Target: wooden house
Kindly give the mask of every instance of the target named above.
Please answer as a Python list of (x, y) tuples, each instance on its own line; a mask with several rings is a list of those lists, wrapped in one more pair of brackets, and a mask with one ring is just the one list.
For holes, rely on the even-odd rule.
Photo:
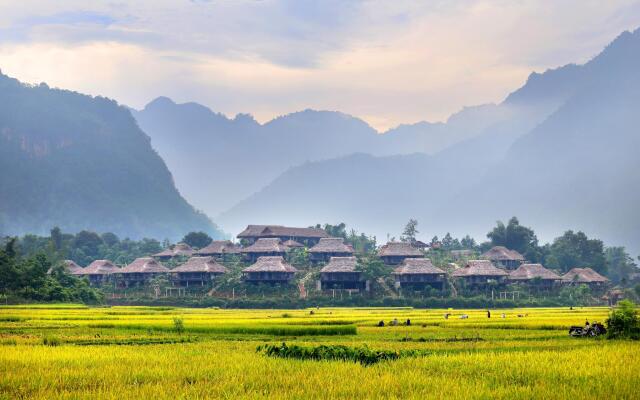
[(515, 270), (509, 273), (508, 281), (516, 283), (516, 282), (534, 285), (539, 288), (551, 288), (555, 284), (560, 282), (561, 278), (559, 275), (552, 271), (547, 269), (541, 264), (522, 264)]
[(321, 238), (317, 244), (308, 250), (310, 261), (315, 263), (320, 262), (328, 262), (331, 257), (347, 257), (352, 256), (354, 252), (352, 247), (344, 243), (344, 238)]
[(315, 228), (308, 228), (288, 227), (277, 225), (248, 225), (244, 231), (237, 235), (238, 239), (242, 240), (247, 243), (251, 244), (262, 238), (276, 238), (284, 242), (288, 240), (293, 240), (308, 246), (314, 245), (322, 238), (330, 237), (323, 229)]
[(609, 279), (603, 276), (592, 269), (587, 267), (588, 268), (574, 268), (569, 271), (564, 275), (562, 277), (561, 283), (565, 285), (580, 285), (585, 284), (593, 289), (605, 287), (610, 283)]
[(406, 258), (392, 273), (395, 278), (395, 282), (396, 288), (411, 288), (417, 290), (423, 289), (428, 286), (442, 290), (446, 281), (446, 273), (432, 264), (431, 260), (424, 258)]
[(350, 256), (336, 256), (330, 258), (329, 263), (320, 270), (320, 290), (333, 289), (351, 289), (364, 290), (368, 288), (367, 282), (362, 278), (362, 272), (358, 270), (356, 257)]
[(496, 265), (510, 270), (513, 270), (517, 268), (523, 263), (525, 262), (525, 258), (518, 252), (514, 250), (510, 250), (503, 246), (495, 246), (483, 254), (482, 254), (481, 258), (489, 260)]
[(243, 278), (247, 283), (266, 283), (270, 284), (283, 283), (287, 283), (291, 281), (297, 271), (294, 267), (285, 262), (284, 258), (281, 256), (260, 256), (253, 265), (242, 270)]
[(126, 287), (147, 285), (149, 281), (158, 276), (168, 276), (170, 270), (151, 257), (143, 257), (135, 260), (131, 263), (118, 271), (118, 276), (119, 284)]
[(187, 257), (191, 257), (194, 252), (192, 248), (186, 243), (179, 243), (167, 249), (166, 249), (159, 253), (153, 255), (153, 257), (157, 258), (161, 260), (168, 260), (174, 257), (178, 257), (182, 256)]
[(301, 243), (291, 239), (290, 239), (283, 242), (283, 245), (290, 249), (305, 248), (305, 245)]
[(284, 257), (288, 248), (282, 244), (280, 239), (276, 238), (261, 238), (251, 245), (244, 248), (241, 251), (247, 261), (256, 262), (259, 257), (268, 256), (279, 256)]
[[(75, 273), (83, 270), (83, 268), (78, 265), (78, 264), (71, 260), (63, 260), (62, 265), (63, 269), (69, 274), (75, 274)], [(48, 269), (47, 274), (52, 274), (54, 268), (52, 265), (52, 267)]]
[(508, 276), (507, 272), (493, 265), (491, 261), (487, 260), (470, 260), (465, 266), (453, 271), (452, 276), (462, 282), (468, 287), (477, 287), (484, 286), (492, 282), (500, 284), (504, 283)]
[(386, 265), (397, 265), (403, 262), (407, 258), (420, 258), (424, 257), (423, 253), (418, 249), (405, 242), (389, 242), (379, 248), (378, 255)]
[(227, 260), (230, 256), (237, 255), (241, 255), (241, 247), (228, 240), (221, 241), (217, 241), (213, 240), (210, 244), (203, 248), (199, 250), (194, 252), (194, 256), (205, 257), (213, 257), (218, 260)]
[(215, 279), (217, 277), (227, 272), (227, 269), (222, 265), (216, 262), (215, 258), (211, 256), (205, 257), (193, 257), (183, 264), (170, 271), (172, 283), (176, 286), (181, 286), (185, 287), (194, 286), (203, 286), (211, 284)]
[(80, 277), (84, 276), (88, 277), (91, 286), (100, 286), (112, 280), (113, 274), (118, 272), (121, 270), (109, 260), (95, 260), (86, 267), (73, 273), (75, 275)]

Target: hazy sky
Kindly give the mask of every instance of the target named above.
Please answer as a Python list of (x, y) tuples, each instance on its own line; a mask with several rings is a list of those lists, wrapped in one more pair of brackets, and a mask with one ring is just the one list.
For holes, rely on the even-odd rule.
[(378, 129), (421, 120), (442, 120), (465, 105), (501, 101), (509, 92), (523, 83), (530, 72), (574, 62), (585, 62), (622, 31), (640, 27), (640, 0), (604, 1), (579, 0), (431, 1), (363, 1), (331, 0), (243, 1), (239, 0), (181, 1), (150, 0), (146, 1), (0, 0), (0, 70), (14, 77), (32, 83), (45, 81), (51, 85), (111, 97), (137, 109), (161, 94), (180, 102), (196, 101), (230, 115), (249, 111), (261, 122), (278, 115), (306, 108), (338, 110), (363, 118)]

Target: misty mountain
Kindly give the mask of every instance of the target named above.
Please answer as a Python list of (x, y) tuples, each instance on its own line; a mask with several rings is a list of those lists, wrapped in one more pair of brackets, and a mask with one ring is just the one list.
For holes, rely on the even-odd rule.
[[(534, 108), (526, 105), (485, 105), (466, 108), (450, 117), (446, 123), (421, 122), (409, 125), (403, 125), (381, 134), (360, 119), (339, 112), (306, 110), (285, 115), (260, 125), (249, 114), (240, 114), (232, 119), (196, 103), (177, 104), (165, 97), (160, 97), (150, 103), (141, 111), (133, 113), (142, 129), (150, 135), (153, 146), (163, 158), (174, 175), (178, 189), (196, 206), (211, 215), (216, 215), (255, 193), (289, 168), (308, 162), (340, 157), (355, 153), (363, 153), (381, 156), (402, 154), (423, 153), (431, 154), (454, 144), (479, 135), (486, 130), (501, 124), (523, 123), (528, 127), (539, 118), (538, 113), (549, 113), (548, 108), (537, 104)], [(514, 139), (527, 130), (512, 130), (507, 133)]]
[(170, 173), (163, 161), (151, 147), (149, 138), (139, 128), (128, 110), (109, 99), (82, 95), (74, 92), (49, 88), (46, 84), (31, 86), (0, 74), (0, 189), (0, 235), (29, 233), (46, 234), (53, 226), (59, 226), (64, 231), (73, 232), (85, 229), (101, 232), (108, 231), (133, 238), (148, 237), (178, 239), (191, 230), (204, 230), (215, 236), (222, 234), (204, 214), (199, 213), (183, 199), (175, 187)]
[(358, 155), (306, 164), (289, 170), (262, 190), (220, 216), (219, 221), (232, 232), (245, 221), (304, 225), (319, 222), (337, 222), (342, 220), (359, 229), (385, 237), (387, 233), (398, 236), (404, 222), (411, 217), (419, 218), (424, 237), (449, 231), (458, 235), (471, 234), (481, 239), (496, 219), (506, 219), (513, 215), (537, 229), (543, 238), (550, 239), (566, 228), (582, 229), (611, 243), (626, 245), (634, 251), (640, 251), (640, 214), (636, 211), (640, 198), (639, 125), (640, 83), (640, 31), (622, 34), (599, 55), (584, 65), (572, 65), (531, 75), (524, 86), (510, 95), (501, 105), (513, 110), (528, 109), (525, 113), (516, 110), (517, 118), (505, 118), (483, 129), (481, 133), (430, 156), (377, 157)]

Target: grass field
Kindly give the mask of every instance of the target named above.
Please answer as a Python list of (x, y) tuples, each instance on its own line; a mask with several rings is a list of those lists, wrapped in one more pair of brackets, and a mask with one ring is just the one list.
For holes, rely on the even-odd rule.
[[(285, 310), (233, 310), (132, 307), (88, 308), (80, 305), (52, 306), (0, 306), (0, 399), (104, 398), (123, 399), (231, 398), (454, 398), (555, 399), (611, 398), (626, 399), (640, 398), (640, 342), (569, 338), (566, 330), (570, 325), (605, 320), (609, 310), (604, 308), (493, 310), (490, 320), (482, 310), (424, 310), (396, 308)], [(261, 344), (279, 345), (283, 342), (308, 348), (323, 345), (418, 354), (366, 366), (354, 361), (311, 360), (271, 357), (255, 349)], [(395, 317), (401, 323), (410, 318), (411, 326), (388, 326)], [(183, 324), (182, 330), (176, 328), (176, 318)], [(385, 321), (386, 327), (376, 327), (380, 320)], [(452, 314), (447, 320), (443, 316), (445, 311)]]

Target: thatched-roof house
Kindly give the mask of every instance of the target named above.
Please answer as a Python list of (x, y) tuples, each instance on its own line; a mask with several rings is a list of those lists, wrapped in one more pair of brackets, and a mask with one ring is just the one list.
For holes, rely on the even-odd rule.
[(195, 256), (206, 257), (210, 256), (220, 260), (224, 260), (228, 258), (228, 256), (241, 254), (241, 247), (228, 240), (218, 240), (220, 241), (213, 240), (210, 244), (194, 253)]
[(490, 282), (504, 283), (508, 276), (507, 272), (493, 265), (491, 261), (487, 260), (470, 260), (465, 266), (456, 270), (452, 274), (452, 276), (462, 281), (466, 286), (480, 286), (488, 284)]
[(495, 246), (483, 254), (482, 254), (481, 258), (486, 259), (491, 261), (495, 264), (502, 267), (509, 269), (515, 269), (521, 264), (525, 262), (525, 258), (518, 252), (514, 250), (510, 250), (503, 246)]
[(430, 259), (424, 258), (406, 258), (392, 273), (395, 278), (396, 288), (404, 288), (423, 289), (427, 286), (432, 287), (443, 290), (446, 278), (446, 272), (433, 265)]
[(348, 257), (353, 255), (353, 248), (345, 243), (343, 238), (321, 238), (317, 244), (308, 250), (310, 260), (313, 262), (327, 262), (332, 257)]
[(73, 273), (75, 275), (80, 276), (84, 276), (88, 277), (89, 281), (92, 286), (99, 286), (112, 279), (111, 278), (112, 274), (119, 272), (121, 270), (114, 264), (108, 260), (95, 260), (90, 264), (86, 267)]
[(407, 258), (420, 258), (424, 256), (420, 250), (414, 247), (410, 243), (402, 242), (389, 242), (379, 248), (378, 255), (386, 265), (396, 265), (401, 263)]
[(261, 238), (277, 238), (283, 241), (292, 240), (309, 245), (317, 243), (320, 238), (330, 237), (323, 229), (315, 228), (308, 228), (288, 227), (277, 225), (248, 225), (244, 231), (236, 236), (240, 239), (252, 243)]
[(144, 257), (134, 260), (134, 261), (118, 271), (119, 279), (126, 287), (146, 284), (155, 277), (168, 274), (170, 270), (151, 257)]
[(245, 257), (245, 258), (251, 262), (256, 262), (259, 257), (268, 256), (284, 256), (288, 248), (282, 244), (280, 239), (276, 238), (261, 238), (251, 245), (240, 250)]
[(362, 271), (358, 271), (356, 257), (350, 256), (336, 256), (330, 258), (328, 264), (321, 269), (320, 274), (320, 290), (333, 289), (355, 289), (362, 290), (367, 288), (367, 283), (362, 277)]
[[(83, 268), (81, 267), (76, 263), (72, 260), (65, 260), (63, 261), (62, 262), (62, 266), (66, 273), (70, 274), (74, 274), (83, 270)], [(52, 265), (52, 267), (48, 269), (47, 274), (52, 274), (54, 268)]]
[(304, 248), (305, 246), (305, 245), (294, 240), (290, 239), (283, 242), (283, 245), (290, 249), (300, 248)]
[(184, 243), (178, 243), (172, 247), (164, 250), (161, 252), (153, 255), (153, 257), (157, 258), (161, 260), (168, 260), (174, 257), (184, 256), (187, 257), (191, 257), (194, 251), (188, 244)]
[(267, 283), (271, 284), (280, 283), (288, 283), (294, 276), (297, 271), (294, 267), (287, 263), (282, 256), (260, 256), (253, 265), (242, 270), (242, 273), (245, 281), (251, 283)]
[(219, 276), (227, 272), (227, 269), (222, 265), (216, 262), (215, 258), (210, 256), (205, 257), (193, 257), (183, 264), (171, 270), (171, 279), (174, 285), (187, 287), (196, 285), (203, 286), (214, 281), (215, 277)]
[(522, 282), (532, 284), (536, 284), (536, 286), (545, 287), (549, 288), (561, 280), (561, 277), (553, 271), (546, 269), (542, 264), (522, 264), (515, 270), (509, 273), (508, 280), (512, 282)]
[(593, 288), (605, 286), (609, 283), (609, 279), (603, 276), (592, 269), (587, 267), (588, 268), (574, 268), (567, 272), (562, 278), (561, 283), (568, 285), (578, 285), (585, 284)]

